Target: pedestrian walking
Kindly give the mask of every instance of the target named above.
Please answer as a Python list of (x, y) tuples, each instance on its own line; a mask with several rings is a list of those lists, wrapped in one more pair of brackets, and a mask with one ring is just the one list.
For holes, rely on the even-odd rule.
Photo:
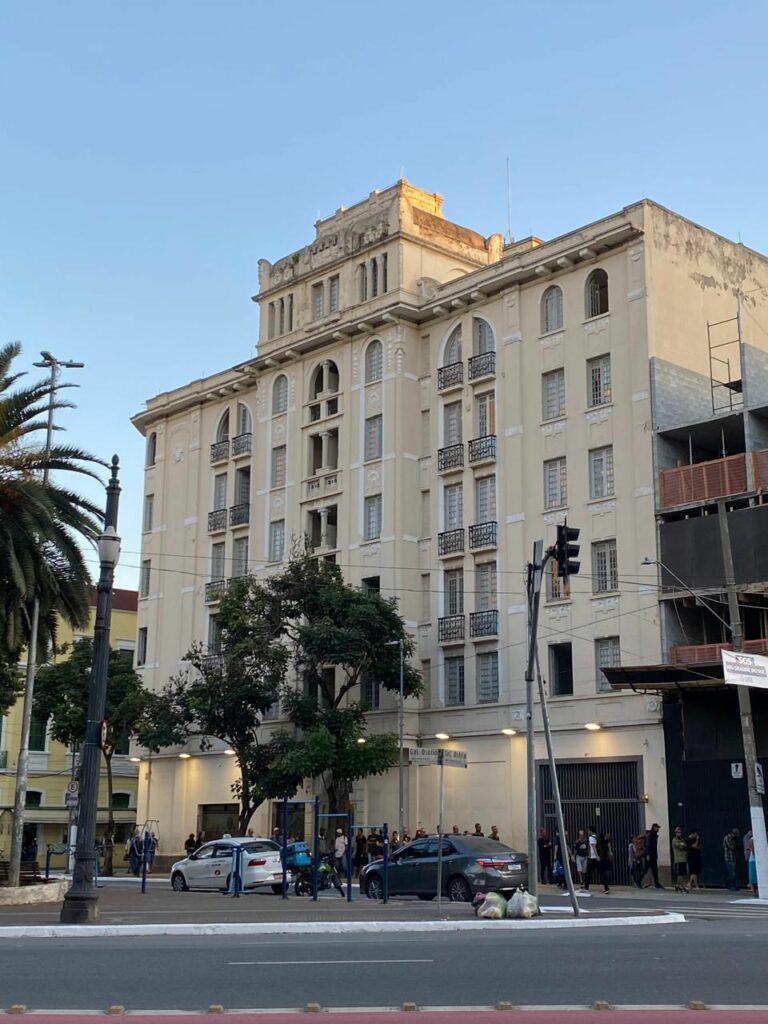
[(555, 882), (560, 889), (565, 889), (567, 885), (565, 870), (565, 863), (568, 862), (572, 869), (574, 860), (573, 853), (570, 847), (568, 834), (566, 831), (564, 843), (558, 836), (554, 849), (554, 859), (553, 874)]
[(368, 850), (367, 841), (362, 828), (358, 828), (354, 837), (353, 856), (353, 872), (359, 877), (361, 869), (368, 863)]
[(754, 836), (750, 830), (747, 849), (748, 878), (752, 893), (755, 898), (759, 897), (754, 842)]
[(684, 893), (688, 892), (686, 885), (686, 880), (688, 872), (688, 866), (687, 862), (688, 856), (687, 846), (683, 834), (683, 830), (681, 826), (677, 826), (674, 830), (672, 841), (672, 872), (676, 892)]
[(723, 856), (725, 871), (725, 881), (726, 887), (731, 891), (737, 891), (738, 888), (736, 878), (736, 853), (739, 841), (739, 834), (738, 829), (733, 828), (723, 837)]
[(129, 870), (132, 875), (138, 876), (140, 872), (143, 856), (143, 841), (139, 829), (136, 829), (131, 837), (129, 841), (128, 855), (129, 863)]
[(613, 867), (613, 852), (611, 836), (607, 831), (597, 836), (597, 848), (600, 877), (604, 893), (610, 893), (610, 882), (612, 881)]
[(537, 842), (537, 846), (539, 869), (539, 879), (542, 884), (554, 883), (554, 878), (552, 864), (552, 843), (545, 828), (540, 828)]
[(337, 873), (340, 875), (346, 874), (345, 858), (347, 847), (347, 839), (341, 828), (337, 828), (333, 851), (334, 861)]
[(587, 839), (588, 843), (587, 865), (586, 869), (584, 887), (585, 891), (589, 892), (591, 883), (597, 874), (599, 867), (598, 841), (596, 831), (594, 826), (590, 826)]
[(652, 874), (654, 887), (657, 889), (665, 888), (660, 884), (658, 872), (658, 837), (661, 826), (657, 823), (653, 823), (651, 827), (646, 834), (646, 854), (647, 864)]
[(197, 850), (197, 845), (194, 833), (190, 833), (186, 840), (185, 839), (184, 848), (187, 856), (189, 856)]
[(144, 851), (146, 856), (147, 866), (147, 872), (151, 873), (157, 849), (159, 844), (159, 841), (154, 831), (147, 834), (145, 832), (144, 845)]
[(586, 892), (587, 871), (589, 855), (589, 840), (584, 830), (579, 830), (574, 845), (574, 852), (576, 864), (576, 870), (581, 892)]
[(688, 835), (686, 842), (687, 848), (687, 857), (689, 874), (688, 889), (690, 891), (702, 888), (699, 884), (699, 877), (702, 871), (702, 853), (703, 845), (700, 834), (697, 828), (692, 828)]
[(631, 839), (628, 846), (628, 864), (630, 875), (635, 885), (639, 888), (643, 888), (643, 878), (646, 870), (645, 849), (645, 836), (641, 833)]

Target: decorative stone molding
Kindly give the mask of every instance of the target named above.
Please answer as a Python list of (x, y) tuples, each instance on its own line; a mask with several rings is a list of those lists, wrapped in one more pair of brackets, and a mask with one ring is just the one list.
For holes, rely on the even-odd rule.
[(586, 413), (586, 421), (591, 425), (596, 425), (608, 421), (611, 417), (612, 410), (609, 408), (603, 408)]
[(602, 502), (596, 503), (589, 506), (593, 516), (602, 515), (615, 511), (616, 505), (615, 499)]
[(554, 422), (545, 424), (541, 427), (542, 435), (546, 437), (549, 437), (562, 434), (565, 432), (565, 420), (559, 420)]

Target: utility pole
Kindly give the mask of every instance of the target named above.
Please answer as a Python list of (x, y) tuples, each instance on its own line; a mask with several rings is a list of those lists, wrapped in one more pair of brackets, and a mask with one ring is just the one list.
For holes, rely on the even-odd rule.
[[(29, 744), (33, 703), (40, 614), (39, 596), (36, 592), (32, 606), (24, 691), (20, 744), (17, 762), (9, 871), (9, 886), (17, 888), (19, 884), (23, 839), (24, 813), (29, 773)], [(49, 466), (54, 426), (54, 415), (59, 376), (62, 368), (83, 368), (85, 363), (69, 360), (58, 360), (50, 352), (42, 351), (40, 360), (32, 365), (50, 370), (49, 396), (45, 455), (46, 459), (43, 470), (43, 485), (47, 484), (49, 479)]]
[(533, 683), (542, 573), (546, 559), (543, 556), (543, 541), (539, 540), (534, 543), (533, 562), (528, 564), (527, 573), (528, 618), (528, 651), (525, 675), (526, 691), (526, 751), (527, 773), (527, 840), (529, 867), (528, 876), (528, 888), (532, 895), (538, 896), (538, 873), (537, 850), (536, 808), (535, 751), (534, 720), (534, 696)]
[[(745, 766), (746, 772), (759, 894), (764, 898), (768, 897), (768, 840), (762, 794), (758, 787), (757, 771), (759, 767), (758, 763), (749, 687), (741, 685), (737, 687)], [(732, 547), (725, 500), (719, 499), (717, 503), (720, 534), (733, 652), (743, 651), (743, 631), (737, 595)]]

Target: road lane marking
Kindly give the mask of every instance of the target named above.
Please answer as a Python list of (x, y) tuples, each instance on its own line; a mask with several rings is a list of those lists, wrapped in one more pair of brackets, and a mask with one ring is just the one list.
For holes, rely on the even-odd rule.
[(434, 959), (380, 959), (358, 960), (300, 960), (278, 961), (252, 961), (228, 962), (228, 966), (264, 966), (329, 965), (338, 964), (342, 965), (383, 964), (434, 963)]

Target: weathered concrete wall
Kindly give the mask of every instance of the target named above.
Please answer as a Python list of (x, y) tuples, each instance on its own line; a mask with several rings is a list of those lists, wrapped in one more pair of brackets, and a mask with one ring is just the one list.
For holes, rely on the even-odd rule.
[(65, 879), (57, 879), (47, 883), (17, 887), (0, 887), (0, 906), (19, 905), (58, 902), (62, 901), (65, 893), (69, 886), (69, 881)]

